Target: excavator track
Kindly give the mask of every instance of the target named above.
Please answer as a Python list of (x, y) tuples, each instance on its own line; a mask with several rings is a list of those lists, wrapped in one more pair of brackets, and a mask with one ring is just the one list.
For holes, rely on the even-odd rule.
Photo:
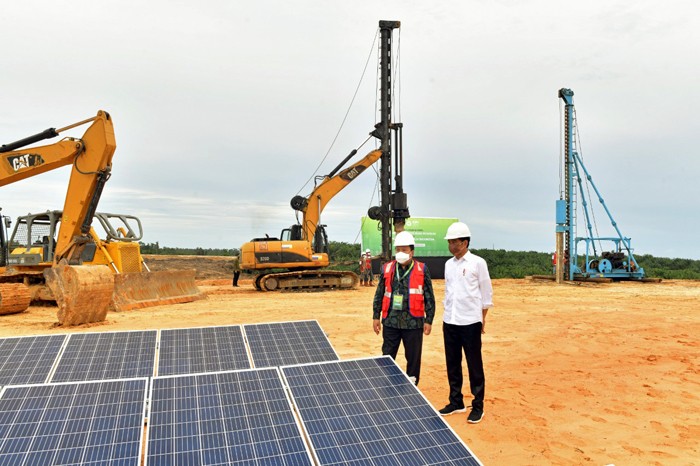
[(357, 287), (359, 283), (359, 278), (354, 272), (347, 271), (313, 270), (311, 271), (301, 271), (265, 274), (256, 278), (255, 283), (255, 287), (260, 291), (315, 291), (341, 289), (352, 289)]

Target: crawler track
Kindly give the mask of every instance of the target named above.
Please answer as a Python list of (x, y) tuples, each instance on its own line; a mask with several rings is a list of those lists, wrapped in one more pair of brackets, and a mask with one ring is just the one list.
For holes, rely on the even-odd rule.
[(261, 275), (255, 279), (255, 287), (260, 291), (316, 291), (342, 289), (351, 289), (356, 287), (359, 283), (359, 278), (354, 272), (346, 271), (315, 270), (313, 271), (301, 271), (277, 273), (273, 273)]

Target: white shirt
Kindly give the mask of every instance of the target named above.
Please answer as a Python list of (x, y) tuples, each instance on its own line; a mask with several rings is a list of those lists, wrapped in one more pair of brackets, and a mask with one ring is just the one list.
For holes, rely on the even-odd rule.
[(448, 324), (457, 325), (468, 325), (483, 321), (482, 310), (493, 306), (493, 291), (487, 265), (484, 259), (468, 251), (461, 259), (451, 258), (445, 263), (445, 292), (443, 321)]

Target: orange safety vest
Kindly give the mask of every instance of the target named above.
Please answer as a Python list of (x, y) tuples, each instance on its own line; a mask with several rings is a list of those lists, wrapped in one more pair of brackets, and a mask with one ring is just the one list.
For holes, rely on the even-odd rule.
[[(414, 260), (414, 266), (409, 275), (409, 302), (408, 308), (411, 315), (416, 318), (421, 318), (425, 317), (424, 292), (423, 288), (425, 272), (424, 271), (424, 264), (418, 261)], [(386, 264), (384, 268), (384, 277), (385, 291), (382, 302), (382, 318), (386, 318), (391, 304), (392, 288), (393, 279), (396, 268), (396, 261), (394, 260)]]
[(363, 256), (361, 260), (361, 270), (364, 271), (369, 271), (371, 268), (371, 257), (367, 256)]

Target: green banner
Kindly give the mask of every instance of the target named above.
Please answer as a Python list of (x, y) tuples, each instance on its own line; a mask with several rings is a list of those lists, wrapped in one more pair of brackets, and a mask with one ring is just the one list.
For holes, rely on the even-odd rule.
[[(414, 237), (416, 242), (415, 249), (415, 256), (422, 257), (448, 257), (452, 256), (448, 248), (447, 242), (444, 238), (448, 227), (453, 223), (459, 221), (457, 218), (430, 218), (412, 217), (406, 220), (405, 226), (405, 230), (411, 233)], [(381, 232), (379, 222), (366, 217), (362, 217), (362, 251), (370, 249), (372, 256), (381, 254)]]

